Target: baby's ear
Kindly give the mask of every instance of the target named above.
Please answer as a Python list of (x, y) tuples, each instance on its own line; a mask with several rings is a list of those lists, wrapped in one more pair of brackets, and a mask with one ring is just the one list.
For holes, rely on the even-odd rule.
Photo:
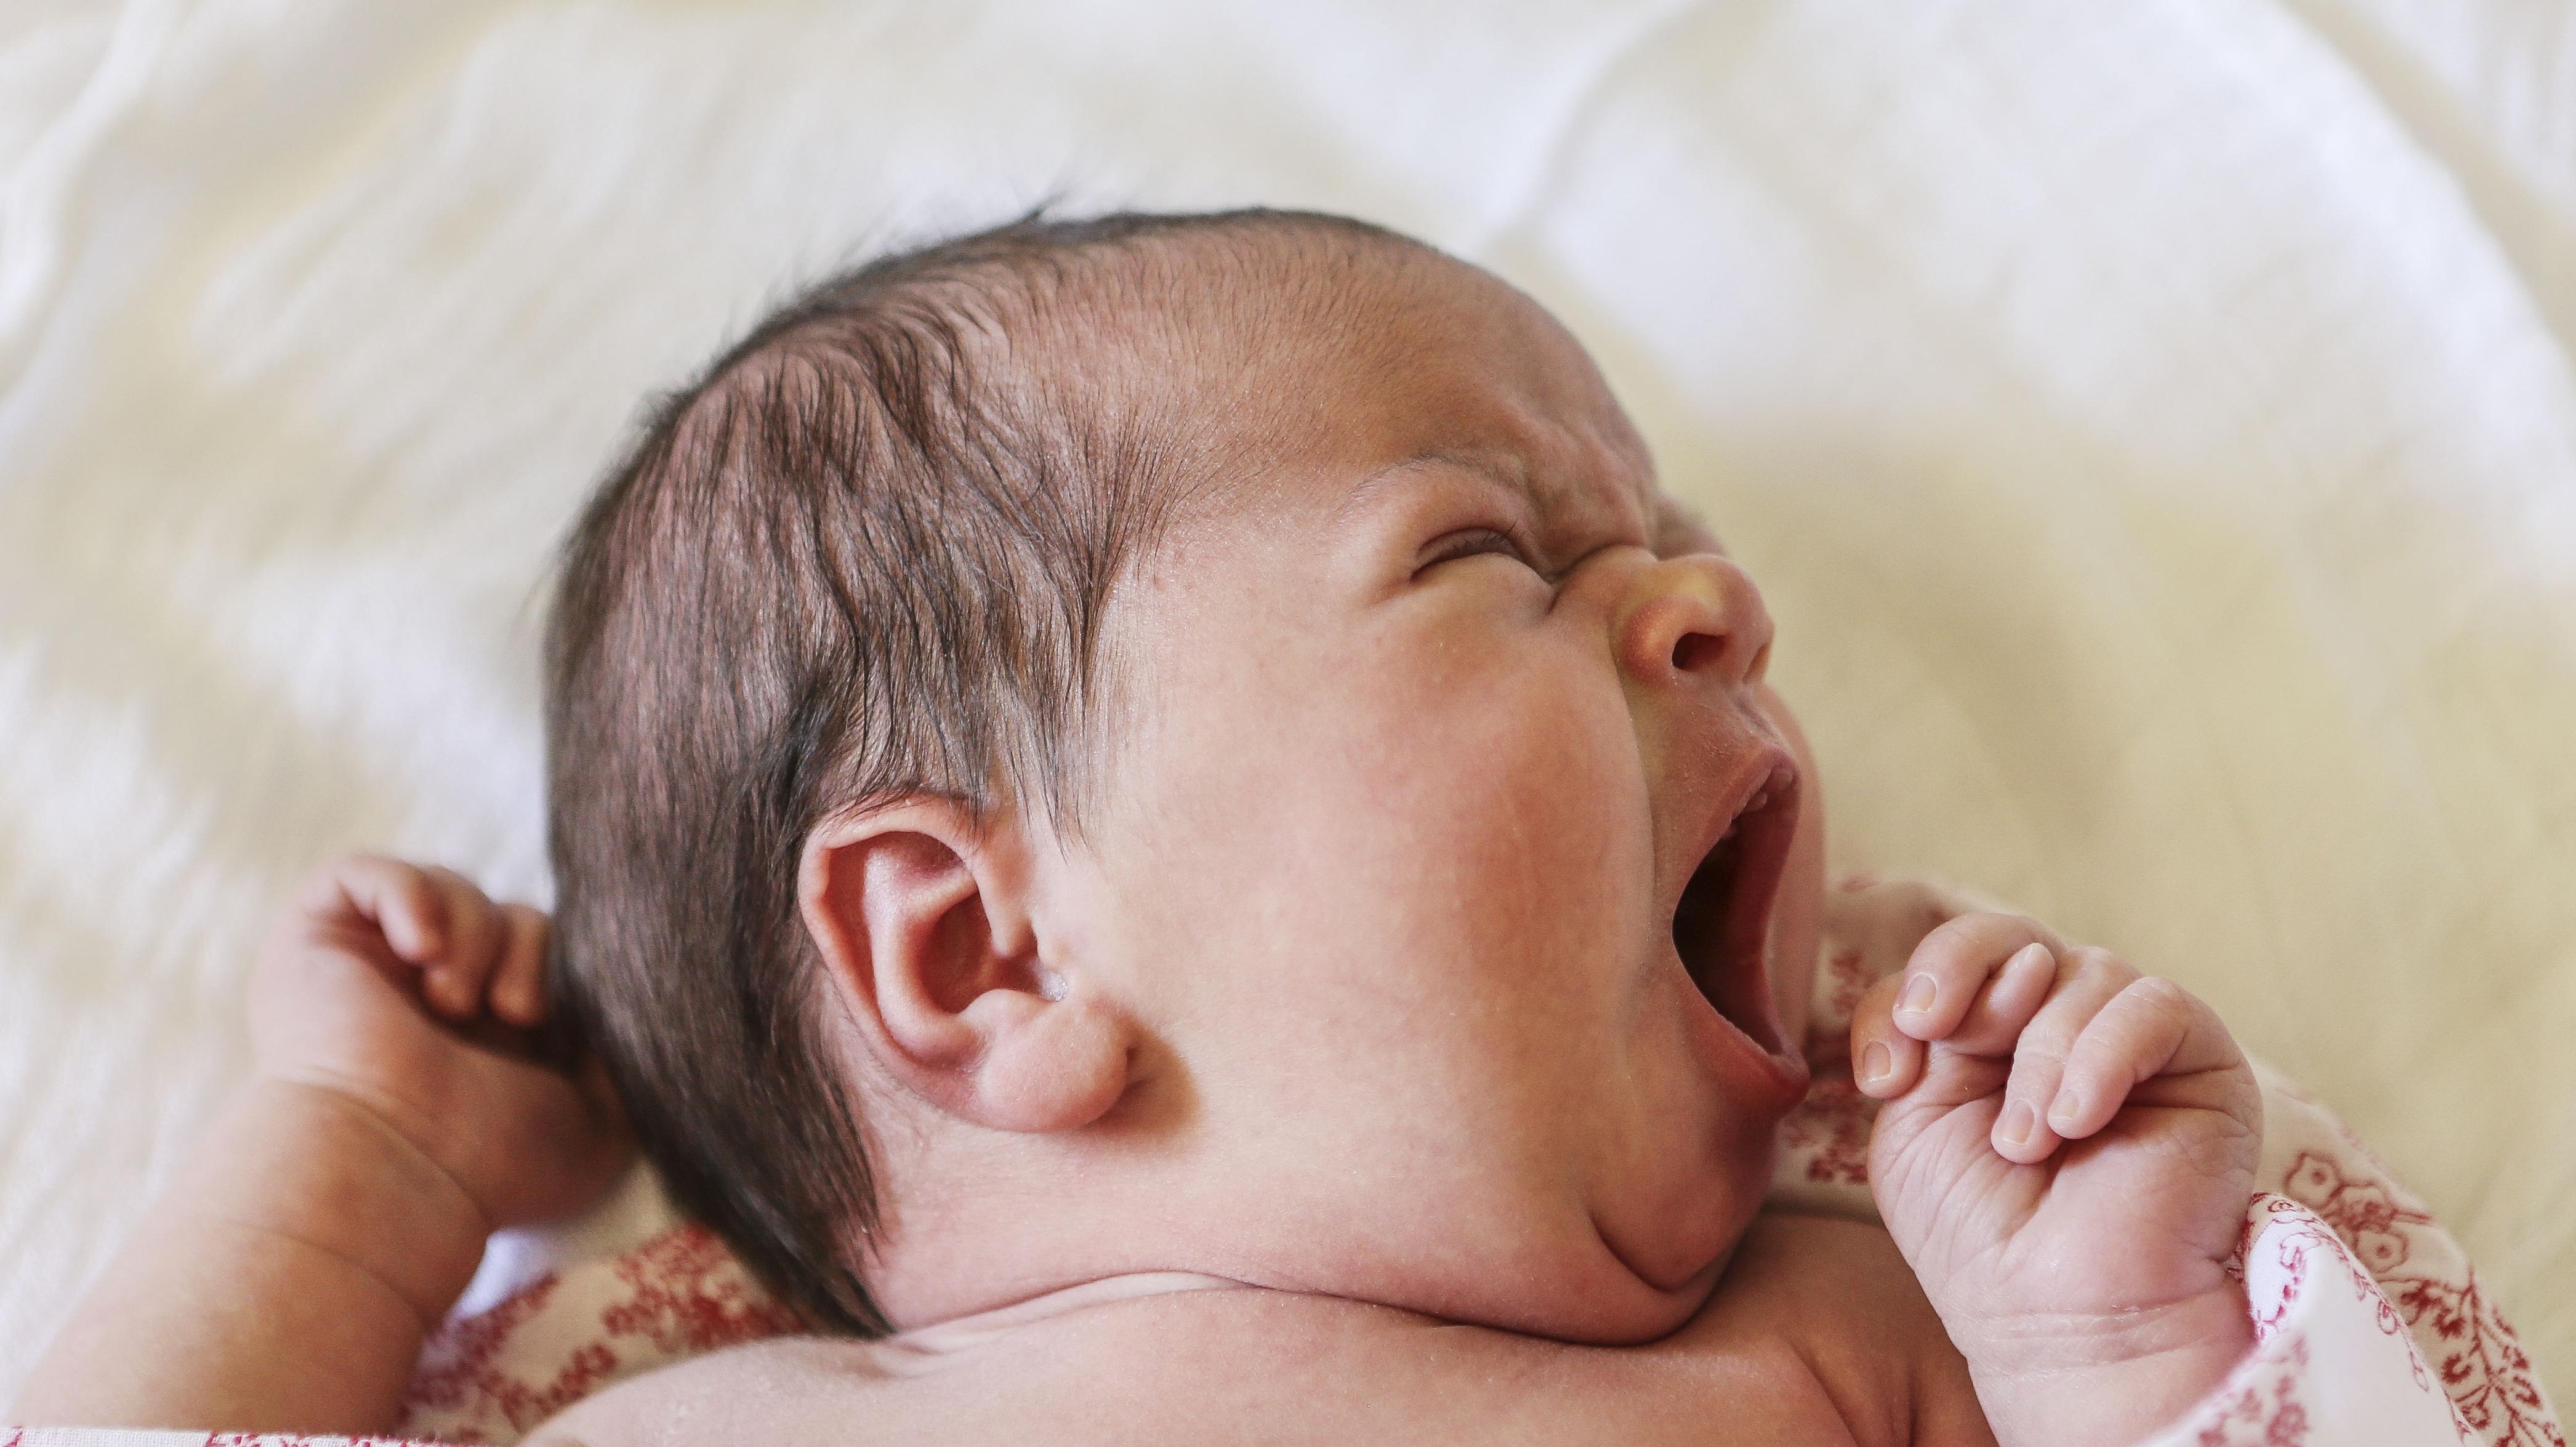
[(1124, 1093), (1137, 1030), (1125, 1012), (1040, 956), (1031, 896), (1029, 840), (1013, 820), (978, 821), (954, 801), (916, 797), (826, 821), (808, 835), (800, 864), (799, 898), (802, 917), (830, 979), (872, 1050), (895, 1079), (940, 1110), (988, 1128), (1029, 1133), (1078, 1129), (1103, 1115)]

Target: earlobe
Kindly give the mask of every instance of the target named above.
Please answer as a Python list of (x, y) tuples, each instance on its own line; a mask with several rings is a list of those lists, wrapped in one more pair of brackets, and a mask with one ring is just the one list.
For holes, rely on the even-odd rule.
[(1036, 1133), (1061, 1132), (1087, 1126), (1107, 1113), (1126, 1092), (1134, 1043), (1132, 1026), (1120, 1012), (1086, 996), (1074, 995), (1058, 1000), (1038, 999), (1034, 1007), (1009, 1002), (1022, 1016), (1012, 1029), (991, 1033), (992, 1044), (976, 1073), (976, 1115), (981, 1123), (996, 1129)]
[(1106, 1113), (1124, 1093), (1136, 1031), (1125, 1013), (1087, 988), (1063, 962), (1041, 960), (1025, 849), (1011, 821), (976, 821), (953, 801), (919, 798), (828, 821), (809, 834), (801, 862), (799, 896), (802, 917), (836, 993), (881, 1065), (912, 1092), (949, 1114), (992, 1129), (1037, 1133), (1078, 1129)]

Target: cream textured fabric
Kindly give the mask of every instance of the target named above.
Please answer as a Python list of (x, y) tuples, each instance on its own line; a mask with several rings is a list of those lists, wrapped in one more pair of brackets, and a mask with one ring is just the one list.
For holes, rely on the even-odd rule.
[(992, 218), (1060, 189), (1081, 205), (1276, 202), (1356, 211), (1441, 242), (1530, 288), (1593, 347), (1663, 462), (1764, 585), (1782, 627), (1775, 671), (1814, 734), (1842, 863), (1931, 869), (2014, 900), (2208, 994), (2246, 1039), (2350, 1120), (2456, 1231), (2551, 1381), (2576, 1382), (2576, 483), (2576, 8), (2560, 0), (1940, 0), (919, 4), (759, 5), (12, 1), (0, 19), (0, 1399), (242, 1063), (239, 990), (261, 926), (291, 878), (317, 856), (361, 842), (460, 862), (495, 888), (543, 897), (534, 652), (544, 554), (647, 390), (674, 382), (780, 289), (871, 240)]

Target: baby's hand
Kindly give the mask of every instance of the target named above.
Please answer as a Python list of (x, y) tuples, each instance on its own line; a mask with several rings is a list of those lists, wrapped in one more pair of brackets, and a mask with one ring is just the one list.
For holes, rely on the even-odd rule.
[(1920, 942), (1905, 969), (1863, 998), (1851, 1027), (1856, 1079), (1867, 1094), (1886, 1100), (1870, 1143), (1870, 1180), (1884, 1220), (1971, 1367), (2000, 1443), (2131, 1443), (2170, 1421), (2217, 1384), (2251, 1344), (2243, 1287), (2223, 1269), (2237, 1241), (2261, 1141), (2260, 1097), (2247, 1060), (2209, 1006), (2169, 981), (2142, 975), (2100, 948), (2068, 948), (2030, 919), (1974, 913), (1945, 923)]
[(481, 1211), (484, 1230), (571, 1215), (599, 1195), (623, 1168), (631, 1152), (623, 1118), (600, 1070), (548, 1023), (542, 976), (547, 918), (529, 905), (495, 903), (455, 872), (357, 854), (332, 862), (312, 874), (263, 951), (251, 993), (251, 1024), (258, 1074), (334, 1093), (361, 1106), (455, 1181)]
[(12, 1412), (27, 1421), (101, 1425), (168, 1424), (372, 1437), (394, 1424), (423, 1343), (469, 1283), (494, 1228), (571, 1214), (613, 1180), (630, 1154), (624, 1125), (601, 1073), (548, 1032), (541, 980), (546, 918), (527, 906), (498, 906), (456, 874), (361, 855), (317, 870), (261, 955), (249, 1002), (257, 1072), (175, 1174), (147, 1220), (74, 1311)]

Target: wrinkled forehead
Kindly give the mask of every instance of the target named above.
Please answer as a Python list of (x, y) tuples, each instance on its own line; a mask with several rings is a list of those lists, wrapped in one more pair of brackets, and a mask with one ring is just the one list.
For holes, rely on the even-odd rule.
[(1656, 535), (1669, 515), (1646, 446), (1582, 347), (1547, 311), (1496, 277), (1423, 246), (1387, 241), (1324, 261), (1278, 257), (1276, 267), (1230, 266), (1206, 283), (1229, 291), (1184, 299), (1165, 320), (1187, 335), (1166, 342), (1179, 403), (1210, 436), (1196, 512), (1237, 519), (1320, 520), (1426, 466), (1465, 470), (1526, 495), (1537, 514), (1570, 528), (1629, 525)]

